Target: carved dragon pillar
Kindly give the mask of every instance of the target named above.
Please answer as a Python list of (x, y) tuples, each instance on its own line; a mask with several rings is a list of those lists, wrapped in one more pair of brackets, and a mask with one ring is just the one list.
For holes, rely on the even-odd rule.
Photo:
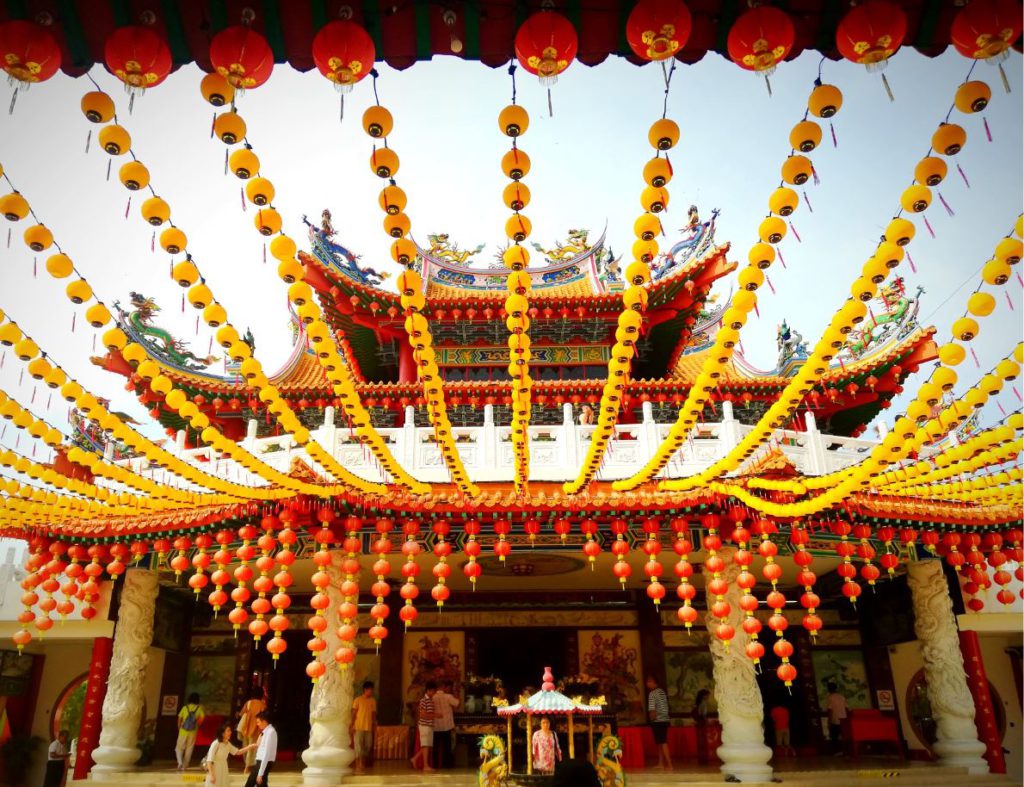
[[(726, 568), (722, 575), (729, 583), (729, 592), (725, 598), (732, 608), (727, 621), (737, 632), (728, 647), (714, 636), (718, 621), (708, 612), (704, 617), (710, 633), (710, 648), (713, 659), (713, 675), (720, 722), (722, 727), (722, 744), (716, 752), (722, 761), (721, 772), (734, 777), (742, 782), (770, 782), (774, 772), (769, 762), (773, 753), (764, 743), (763, 717), (764, 713), (762, 698), (755, 676), (754, 665), (744, 652), (748, 639), (741, 626), (744, 617), (739, 605), (741, 591), (735, 583), (740, 569), (732, 560), (735, 548), (725, 548), (719, 552), (726, 564)], [(705, 570), (705, 580), (712, 576)]]
[[(341, 672), (333, 662), (314, 686), (310, 698), (310, 729), (309, 746), (301, 755), (307, 767), (303, 771), (303, 785), (336, 785), (347, 772), (355, 755), (350, 746), (350, 726), (352, 713), (354, 673), (353, 666)], [(334, 550), (331, 563), (324, 568), (331, 580), (326, 590), (330, 603), (325, 612), (329, 625), (322, 635), (328, 644), (325, 653), (332, 654), (340, 647), (341, 642), (336, 633), (339, 606), (343, 600), (340, 588), (343, 577), (340, 567), (343, 553)]]
[(942, 764), (967, 768), (970, 774), (988, 774), (988, 765), (982, 756), (987, 748), (977, 737), (974, 702), (969, 689), (947, 582), (939, 560), (925, 560), (908, 564), (908, 578), (915, 618), (915, 632), (920, 643), (929, 700), (937, 727), (937, 740), (933, 748)]
[(133, 569), (126, 572), (121, 593), (106, 693), (102, 707), (102, 726), (99, 738), (99, 747), (92, 752), (94, 763), (92, 773), (110, 773), (131, 770), (141, 753), (137, 747), (138, 735), (144, 703), (144, 679), (149, 660), (148, 650), (152, 640), (154, 615), (158, 589), (157, 573), (141, 569)]

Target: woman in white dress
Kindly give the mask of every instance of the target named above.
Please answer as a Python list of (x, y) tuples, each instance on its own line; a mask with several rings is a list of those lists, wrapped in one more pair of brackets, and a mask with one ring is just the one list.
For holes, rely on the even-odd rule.
[(230, 775), (228, 763), (229, 755), (239, 755), (239, 749), (235, 747), (231, 740), (232, 729), (230, 724), (224, 724), (219, 728), (217, 739), (212, 742), (204, 762), (207, 772), (205, 783), (205, 787), (228, 787), (230, 783)]

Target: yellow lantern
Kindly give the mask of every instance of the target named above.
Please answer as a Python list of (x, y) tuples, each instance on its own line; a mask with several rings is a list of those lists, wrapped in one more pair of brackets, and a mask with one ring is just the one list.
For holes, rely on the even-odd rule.
[(995, 249), (995, 258), (1000, 261), (1012, 266), (1018, 264), (1022, 257), (1022, 249), (1024, 249), (1024, 245), (1020, 239), (1011, 238), (1007, 237), (1000, 240)]
[(254, 224), (259, 232), (263, 235), (268, 237), (280, 231), (282, 226), (282, 220), (280, 215), (273, 207), (267, 207), (259, 210), (254, 218)]
[(101, 303), (97, 303), (86, 310), (86, 319), (92, 327), (97, 328), (105, 326), (111, 320), (111, 315), (106, 306)]
[(51, 231), (42, 224), (36, 224), (26, 229), (23, 235), (24, 242), (35, 252), (40, 252), (50, 247), (53, 242), (53, 236)]
[(952, 390), (956, 383), (958, 378), (954, 370), (941, 366), (936, 368), (931, 378), (932, 383), (939, 386), (944, 391), (948, 391)]
[(965, 359), (966, 353), (963, 347), (953, 342), (943, 345), (939, 350), (939, 360), (946, 366), (957, 366)]
[(782, 166), (781, 171), (782, 179), (787, 183), (794, 185), (802, 185), (810, 179), (813, 173), (813, 167), (809, 159), (802, 155), (796, 154), (788, 157)]
[(991, 98), (991, 90), (985, 82), (979, 81), (969, 81), (960, 85), (955, 94), (955, 104), (958, 110), (966, 114), (970, 114), (985, 110)]
[(894, 243), (901, 247), (906, 246), (914, 237), (916, 233), (916, 228), (913, 223), (905, 219), (899, 218), (894, 218), (890, 222), (885, 231), (885, 237), (886, 241)]
[(812, 121), (804, 120), (797, 123), (793, 128), (790, 134), (789, 140), (792, 148), (805, 153), (813, 151), (820, 143), (822, 138), (822, 131), (819, 125)]
[(288, 293), (289, 300), (297, 306), (302, 306), (313, 299), (312, 289), (309, 284), (303, 281), (298, 281), (289, 286)]
[(518, 182), (512, 182), (504, 188), (502, 198), (504, 204), (512, 210), (519, 211), (529, 204), (531, 195), (528, 187), (524, 183)]
[(997, 364), (996, 369), (996, 374), (1002, 379), (1006, 381), (1011, 381), (1017, 378), (1021, 369), (1020, 365), (1010, 359), (1004, 359)]
[(140, 210), (143, 217), (148, 223), (154, 226), (159, 226), (170, 219), (170, 207), (162, 198), (154, 196), (145, 200), (141, 206)]
[(943, 155), (950, 156), (957, 154), (962, 148), (966, 141), (966, 133), (962, 127), (956, 124), (948, 123), (942, 123), (934, 133), (932, 139), (932, 148)]
[(517, 148), (513, 148), (504, 155), (501, 162), (502, 171), (506, 176), (513, 180), (519, 180), (529, 172), (531, 163), (528, 154)]
[(639, 287), (649, 282), (651, 278), (651, 274), (649, 266), (642, 262), (635, 261), (626, 267), (625, 279), (629, 284), (635, 287)]
[(259, 159), (251, 149), (243, 147), (231, 153), (229, 160), (229, 169), (240, 179), (245, 180), (257, 175), (259, 173), (260, 165)]
[(200, 86), (201, 92), (205, 100), (215, 107), (220, 107), (229, 103), (234, 99), (235, 89), (223, 76), (215, 72), (206, 75), (202, 80)]
[(856, 280), (851, 287), (850, 291), (853, 297), (863, 302), (867, 302), (873, 298), (877, 292), (877, 285), (869, 279), (862, 277)]
[(922, 159), (915, 167), (915, 180), (922, 185), (932, 187), (939, 185), (947, 175), (948, 168), (944, 160), (934, 156), (929, 156)]
[(51, 389), (57, 389), (64, 385), (67, 381), (66, 374), (58, 367), (54, 367), (45, 378), (46, 385)]
[(795, 211), (799, 204), (799, 198), (795, 191), (787, 187), (779, 187), (770, 195), (769, 202), (769, 210), (773, 213), (784, 217), (789, 216)]
[(189, 257), (173, 266), (172, 273), (172, 277), (180, 287), (188, 287), (196, 283), (199, 279), (199, 272), (196, 266)]
[(403, 213), (386, 215), (383, 224), (386, 233), (393, 238), (401, 238), (406, 236), (409, 232), (411, 228), (411, 223), (407, 215)]
[(296, 258), (289, 258), (281, 261), (278, 266), (278, 275), (285, 283), (290, 284), (304, 279), (305, 273), (303, 267)]
[(738, 278), (739, 285), (743, 290), (755, 291), (763, 284), (764, 276), (762, 270), (755, 266), (748, 266), (740, 271)]
[(808, 100), (808, 108), (815, 117), (828, 118), (832, 117), (838, 112), (842, 105), (843, 99), (841, 91), (835, 86), (827, 84), (820, 84), (813, 89)]
[(379, 203), (382, 210), (389, 214), (393, 215), (404, 211), (407, 204), (407, 198), (405, 192), (399, 187), (393, 184), (383, 188), (379, 196)]
[(226, 144), (232, 145), (244, 139), (246, 135), (246, 125), (243, 119), (234, 111), (228, 111), (217, 116), (214, 125), (214, 134)]
[(992, 259), (983, 266), (982, 273), (982, 277), (985, 282), (992, 285), (1001, 285), (1006, 283), (1009, 279), (1011, 275), (1011, 269), (1008, 263), (1004, 261), (996, 259)]
[(39, 354), (39, 349), (35, 342), (29, 338), (25, 337), (19, 341), (14, 345), (14, 351), (17, 357), (22, 361), (27, 361)]
[(219, 303), (213, 302), (204, 309), (203, 314), (204, 321), (210, 326), (215, 328), (224, 324), (227, 319), (226, 310)]
[(370, 159), (370, 169), (379, 177), (385, 179), (391, 178), (397, 173), (400, 163), (397, 154), (389, 148), (374, 149)]
[(651, 159), (644, 165), (642, 174), (645, 181), (648, 185), (658, 188), (665, 186), (671, 179), (673, 174), (671, 165), (667, 158), (656, 157)]
[(150, 387), (152, 391), (165, 397), (173, 388), (173, 383), (169, 378), (161, 374), (155, 377), (150, 383)]
[(680, 130), (677, 124), (670, 119), (663, 118), (654, 122), (650, 128), (648, 137), (651, 145), (656, 149), (661, 151), (665, 151), (670, 149), (678, 143), (680, 136)]
[(931, 408), (922, 401), (914, 400), (907, 407), (907, 416), (919, 424), (931, 417)]
[(980, 329), (978, 323), (973, 319), (969, 317), (962, 317), (954, 322), (952, 329), (953, 336), (963, 341), (969, 341), (976, 337)]
[(238, 341), (239, 337), (236, 329), (228, 323), (219, 328), (216, 334), (216, 338), (217, 344), (226, 350), (235, 342)]
[(130, 343), (122, 349), (121, 354), (123, 359), (131, 365), (135, 365), (147, 359), (148, 355), (145, 349), (139, 343)]
[(669, 193), (664, 189), (649, 186), (643, 189), (641, 196), (641, 206), (648, 212), (654, 214), (659, 213), (667, 208), (669, 200)]
[(515, 271), (526, 267), (529, 263), (529, 253), (526, 248), (518, 244), (514, 244), (505, 250), (502, 256), (504, 264)]
[(647, 290), (641, 287), (634, 286), (627, 289), (623, 294), (623, 306), (637, 311), (642, 311), (646, 308), (649, 296)]
[(499, 127), (504, 134), (513, 138), (518, 137), (526, 133), (529, 125), (529, 116), (526, 110), (522, 107), (515, 104), (507, 106), (499, 112), (498, 121)]
[(415, 244), (411, 241), (405, 238), (399, 238), (392, 243), (391, 250), (391, 255), (394, 261), (402, 265), (410, 265), (416, 258), (417, 253)]
[(131, 160), (122, 165), (119, 170), (119, 179), (124, 186), (130, 191), (134, 191), (146, 188), (150, 182), (150, 174), (146, 166), (140, 162), (135, 160)]
[(905, 252), (902, 246), (887, 240), (880, 243), (875, 253), (875, 259), (881, 261), (886, 268), (890, 270), (895, 269), (905, 257)]
[(28, 203), (19, 192), (13, 192), (0, 198), (0, 211), (6, 219), (13, 222), (18, 221), (26, 217), (30, 211)]
[(862, 269), (862, 275), (871, 280), (874, 284), (879, 284), (887, 278), (889, 270), (884, 261), (874, 257), (866, 262)]
[(909, 212), (916, 213), (922, 212), (928, 208), (931, 202), (931, 193), (928, 187), (918, 184), (914, 184), (906, 188), (901, 196), (901, 204), (904, 209)]
[(98, 137), (99, 143), (104, 150), (109, 154), (113, 156), (118, 156), (127, 152), (131, 146), (131, 139), (129, 133), (121, 126), (116, 124), (112, 124), (103, 127), (100, 131)]
[(775, 249), (770, 245), (766, 243), (757, 243), (752, 246), (748, 255), (749, 261), (758, 268), (763, 270), (769, 268), (773, 263), (776, 257)]
[(183, 231), (176, 227), (171, 226), (161, 232), (159, 240), (161, 247), (170, 254), (177, 254), (187, 246), (187, 237)]
[(271, 181), (263, 177), (250, 178), (245, 187), (246, 195), (250, 202), (258, 206), (263, 206), (271, 203), (275, 195), (275, 190)]
[(95, 123), (107, 123), (112, 119), (115, 113), (115, 106), (110, 96), (101, 91), (92, 91), (85, 94), (81, 100), (81, 110), (89, 121)]
[(83, 279), (78, 279), (68, 284), (66, 290), (67, 297), (75, 304), (80, 304), (88, 300), (92, 297), (92, 291), (90, 285)]
[(282, 234), (274, 238), (269, 245), (269, 249), (272, 256), (279, 261), (295, 258), (297, 254), (297, 247), (293, 239), (286, 235)]
[(127, 345), (128, 339), (124, 331), (120, 327), (115, 327), (108, 330), (103, 334), (102, 341), (105, 348), (112, 352), (116, 352), (121, 350)]
[(367, 134), (374, 138), (380, 138), (387, 137), (390, 133), (393, 127), (393, 118), (389, 110), (379, 105), (373, 105), (366, 109), (363, 115), (362, 121), (363, 127)]
[(772, 244), (777, 244), (785, 237), (787, 229), (785, 222), (776, 216), (770, 216), (763, 219), (758, 229), (758, 235), (762, 242)]
[(645, 263), (649, 263), (653, 261), (659, 250), (658, 244), (653, 241), (646, 241), (639, 239), (634, 242), (632, 249), (632, 253), (635, 259)]
[(188, 291), (188, 300), (194, 308), (201, 310), (206, 308), (213, 300), (213, 296), (210, 288), (201, 282), (194, 285)]
[(989, 293), (979, 291), (972, 294), (968, 300), (967, 307), (968, 312), (973, 315), (982, 317), (987, 316), (992, 313), (996, 304), (995, 298)]
[(634, 232), (637, 237), (643, 240), (649, 241), (654, 239), (658, 234), (662, 232), (661, 222), (655, 215), (645, 212), (634, 222)]

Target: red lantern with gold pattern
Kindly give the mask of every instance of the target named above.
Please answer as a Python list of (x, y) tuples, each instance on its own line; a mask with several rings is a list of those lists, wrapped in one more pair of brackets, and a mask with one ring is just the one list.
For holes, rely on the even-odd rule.
[(869, 0), (851, 9), (839, 23), (836, 34), (836, 42), (839, 52), (849, 61), (867, 66), (869, 71), (876, 71), (884, 68), (888, 60), (902, 45), (907, 31), (906, 15), (898, 6), (885, 0)]
[(666, 60), (677, 55), (685, 45), (689, 38), (692, 27), (691, 15), (686, 5), (680, 0), (640, 0), (629, 15), (626, 28), (627, 41), (630, 47), (637, 56), (648, 61), (657, 61)]
[(742, 68), (769, 75), (773, 72), (779, 62), (783, 61), (791, 50), (795, 40), (795, 32), (792, 22), (787, 14), (779, 9), (768, 6), (749, 8), (735, 22), (729, 32), (727, 40), (727, 48), (730, 58)]
[(952, 24), (951, 31), (951, 40), (955, 48), (966, 57), (998, 62), (1008, 57), (1010, 48), (1021, 35), (1023, 27), (1020, 3), (1016, 0), (973, 0), (959, 11)]
[(528, 17), (516, 33), (515, 42), (515, 54), (522, 67), (529, 72), (538, 76), (542, 85), (549, 87), (557, 82), (557, 77), (569, 67), (576, 55), (578, 47), (578, 37), (575, 29), (569, 20), (558, 12), (543, 10)]
[(375, 61), (375, 47), (372, 39), (366, 30), (357, 23), (346, 20), (336, 20), (324, 26), (315, 36), (312, 46), (312, 55), (319, 71), (341, 92), (349, 92), (355, 84), (369, 74)]
[(210, 44), (210, 59), (217, 73), (226, 79), (236, 90), (256, 88), (265, 83), (270, 77), (274, 64), (273, 53), (266, 39), (260, 34), (244, 25), (236, 25), (225, 29), (215, 35)]
[(14, 82), (21, 83), (19, 87), (48, 80), (56, 73), (61, 64), (61, 53), (58, 45), (52, 34), (44, 27), (34, 22), (22, 20), (11, 20), (0, 24), (0, 66)]
[(162, 37), (150, 28), (142, 26), (125, 26), (114, 30), (108, 37), (105, 45), (104, 58), (108, 70), (123, 82), (132, 91), (141, 91), (159, 84), (164, 81), (170, 72), (172, 65), (171, 53), (168, 46)]

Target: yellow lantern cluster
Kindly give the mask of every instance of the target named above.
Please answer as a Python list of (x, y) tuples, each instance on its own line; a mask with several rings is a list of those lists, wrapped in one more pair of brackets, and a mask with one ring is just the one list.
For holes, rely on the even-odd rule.
[[(417, 254), (415, 244), (407, 237), (412, 224), (403, 209), (391, 214), (385, 207), (384, 230), (392, 239), (391, 254), (394, 261), (408, 269), (399, 276), (398, 285), (401, 302), (406, 317), (404, 325), (413, 354), (427, 407), (437, 446), (449, 471), (450, 479), (464, 495), (474, 497), (479, 494), (479, 489), (470, 479), (459, 454), (446, 408), (442, 377), (436, 363), (428, 321), (421, 312), (425, 304), (421, 277), (412, 268)], [(379, 104), (367, 108), (363, 118), (364, 129), (373, 139), (383, 139), (385, 143), (393, 127), (393, 120), (390, 112)], [(386, 176), (389, 182), (388, 188), (397, 189), (393, 176), (394, 172), (389, 169)], [(378, 166), (373, 166), (375, 158), (370, 159), (376, 175), (383, 176)]]
[(512, 149), (502, 158), (502, 169), (511, 180), (503, 192), (503, 203), (514, 212), (504, 226), (510, 243), (503, 253), (503, 261), (510, 272), (506, 281), (507, 296), (505, 301), (506, 321), (509, 332), (509, 363), (508, 370), (511, 380), (512, 413), (511, 420), (511, 437), (514, 461), (514, 485), (517, 492), (523, 495), (527, 489), (529, 474), (529, 426), (531, 418), (531, 398), (533, 381), (530, 375), (529, 296), (533, 282), (528, 271), (529, 253), (522, 244), (532, 231), (531, 221), (520, 212), (530, 202), (530, 191), (522, 181), (530, 166), (529, 158), (518, 147), (518, 138), (525, 133), (529, 125), (529, 115), (522, 106), (512, 103), (501, 110), (497, 119), (501, 132), (512, 139)]
[[(738, 274), (739, 288), (722, 317), (722, 326), (702, 368), (694, 382), (667, 437), (644, 467), (630, 477), (613, 483), (613, 490), (630, 491), (654, 477), (666, 466), (696, 424), (731, 359), (740, 338), (739, 333), (757, 304), (757, 291), (764, 281), (764, 273), (774, 262), (777, 256), (775, 247), (785, 236), (788, 228), (785, 219), (795, 211), (799, 203), (796, 192), (789, 186), (805, 184), (813, 175), (813, 167), (809, 159), (801, 153), (792, 153), (781, 166), (782, 183), (769, 197), (769, 213), (758, 227), (758, 241), (750, 248), (747, 265)], [(806, 115), (794, 128), (790, 135), (795, 148), (804, 152), (811, 152), (820, 143), (821, 131)], [(817, 86), (808, 99), (808, 107), (820, 116), (819, 100), (823, 87), (838, 98), (828, 104), (830, 118), (841, 104), (841, 95), (835, 86)], [(762, 421), (763, 427), (757, 436), (762, 439), (768, 423), (777, 420), (780, 414), (774, 413), (770, 419), (766, 416)], [(727, 464), (734, 468), (740, 462), (734, 456)], [(852, 308), (845, 315), (849, 318), (857, 317)]]
[(641, 204), (645, 211), (634, 223), (636, 238), (632, 248), (634, 261), (627, 267), (625, 274), (626, 288), (623, 294), (623, 309), (618, 318), (615, 341), (610, 354), (607, 380), (602, 393), (595, 430), (591, 438), (586, 457), (576, 478), (564, 484), (562, 489), (568, 494), (576, 494), (587, 487), (597, 474), (617, 423), (623, 395), (628, 384), (632, 360), (635, 355), (648, 299), (647, 285), (651, 278), (650, 265), (660, 253), (656, 235), (664, 233), (658, 215), (667, 208), (669, 196), (666, 187), (674, 173), (666, 153), (679, 141), (679, 126), (673, 121), (664, 117), (653, 123), (647, 136), (657, 154), (644, 165), (643, 174), (645, 186), (641, 194)]

